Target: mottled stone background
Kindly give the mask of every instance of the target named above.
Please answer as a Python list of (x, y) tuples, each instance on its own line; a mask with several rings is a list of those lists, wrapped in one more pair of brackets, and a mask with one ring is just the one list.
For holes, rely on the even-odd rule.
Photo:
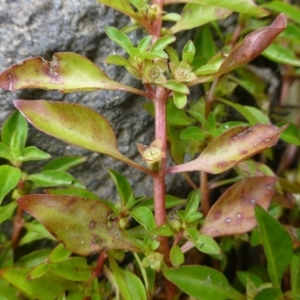
[[(29, 57), (41, 56), (49, 60), (55, 52), (70, 51), (78, 53), (87, 57), (108, 73), (111, 78), (131, 86), (139, 87), (139, 82), (135, 80), (121, 68), (105, 64), (105, 58), (111, 53), (122, 53), (121, 49), (107, 38), (104, 30), (104, 26), (113, 26), (120, 28), (129, 22), (128, 18), (94, 0), (0, 0), (0, 71)], [(16, 98), (29, 99), (43, 99), (81, 103), (101, 112), (111, 123), (116, 133), (120, 151), (125, 155), (136, 161), (141, 162), (134, 143), (150, 144), (153, 139), (153, 120), (142, 108), (143, 98), (121, 92), (101, 91), (85, 93), (76, 93), (65, 95), (59, 92), (53, 92), (38, 90), (26, 90), (13, 93), (11, 92), (0, 91), (0, 123), (2, 124), (5, 119), (14, 108), (11, 101)], [(84, 155), (88, 157), (87, 162), (71, 171), (73, 175), (101, 197), (114, 200), (116, 193), (112, 183), (107, 174), (106, 168), (111, 167), (126, 175), (135, 187), (134, 191), (138, 194), (152, 195), (151, 178), (121, 162), (71, 146), (38, 132), (30, 125), (28, 145), (35, 145), (49, 153), (54, 157), (64, 155)], [(167, 178), (169, 191), (184, 195), (187, 188), (180, 175), (172, 175)], [(25, 164), (25, 168), (33, 172), (38, 172), (42, 164), (34, 162)], [(130, 38), (137, 39), (134, 33)]]

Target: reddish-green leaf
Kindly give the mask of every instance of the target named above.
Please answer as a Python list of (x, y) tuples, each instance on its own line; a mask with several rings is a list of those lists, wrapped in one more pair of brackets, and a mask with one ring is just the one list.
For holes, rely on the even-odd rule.
[(117, 220), (109, 217), (112, 213), (111, 209), (100, 201), (72, 196), (52, 195), (27, 195), (18, 200), (19, 205), (26, 211), (41, 222), (56, 238), (59, 241), (63, 242), (66, 248), (80, 255), (87, 255), (105, 250), (114, 249), (122, 249), (138, 251), (120, 229)]
[(100, 69), (92, 62), (86, 58), (78, 54), (69, 52), (62, 52), (54, 54), (52, 61), (47, 61), (40, 57), (31, 58), (24, 61), (20, 64), (15, 65), (9, 68), (0, 74), (0, 87), (7, 90), (13, 91), (25, 88), (37, 88), (53, 90), (58, 90), (65, 93), (76, 91), (91, 91), (100, 89), (117, 90), (124, 90), (129, 92), (138, 93), (143, 92), (133, 88), (121, 84), (111, 79)]
[(250, 177), (242, 180), (236, 183), (226, 190), (213, 206), (211, 208), (201, 229), (201, 233), (203, 233), (214, 237), (226, 235), (231, 235), (244, 233), (252, 229), (256, 224), (254, 209), (256, 203), (266, 209), (267, 209), (274, 191), (274, 186), (276, 181), (276, 177), (262, 176), (258, 176), (256, 177)]
[(202, 152), (199, 157), (194, 160), (187, 163), (169, 168), (168, 172), (171, 173), (202, 170), (213, 174), (217, 174), (227, 170), (234, 166), (238, 162), (255, 154), (260, 152), (269, 147), (273, 146), (277, 141), (282, 131), (286, 129), (288, 125), (278, 128), (276, 126), (264, 124), (259, 124), (250, 128), (239, 126), (230, 129), (213, 140)]
[(218, 75), (231, 71), (231, 70), (247, 63), (251, 61), (263, 52), (275, 39), (285, 28), (287, 22), (286, 17), (281, 13), (270, 26), (257, 30), (249, 34), (245, 37), (244, 41), (235, 47), (229, 54), (222, 64), (218, 72)]
[(121, 154), (117, 148), (117, 144), (115, 135), (111, 126), (103, 116), (89, 108), (80, 105), (68, 103), (48, 102), (44, 100), (29, 101), (25, 100), (14, 100), (14, 105), (20, 110), (30, 123), (40, 130), (64, 141), (89, 150), (92, 151), (102, 153), (111, 156), (143, 171), (148, 172), (149, 171)]

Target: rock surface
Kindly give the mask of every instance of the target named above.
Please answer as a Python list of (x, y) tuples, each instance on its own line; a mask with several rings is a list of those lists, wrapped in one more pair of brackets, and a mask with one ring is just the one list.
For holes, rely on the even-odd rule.
[[(104, 60), (111, 53), (122, 53), (119, 47), (108, 39), (104, 31), (105, 26), (113, 26), (120, 28), (129, 22), (128, 18), (113, 10), (102, 5), (95, 0), (42, 0), (0, 0), (0, 71), (27, 58), (39, 56), (51, 61), (52, 55), (57, 52), (69, 51), (78, 53), (85, 56), (94, 62), (112, 78), (125, 84), (138, 87), (139, 82), (135, 80), (121, 68), (104, 64)], [(14, 93), (10, 92), (0, 91), (0, 123), (2, 124), (5, 119), (14, 108), (11, 101), (16, 98), (27, 99), (42, 99), (74, 102), (86, 105), (100, 112), (109, 120), (116, 132), (120, 151), (125, 155), (136, 161), (141, 162), (134, 143), (150, 144), (153, 139), (153, 120), (141, 106), (144, 99), (121, 92), (101, 91), (85, 93), (76, 93), (65, 95), (59, 92), (53, 92), (38, 90), (22, 90)], [(89, 158), (83, 165), (72, 170), (72, 174), (86, 185), (90, 190), (107, 199), (114, 200), (117, 194), (110, 179), (105, 168), (114, 168), (128, 177), (130, 182), (135, 186), (134, 190), (139, 195), (143, 194), (152, 195), (151, 178), (138, 171), (125, 165), (121, 162), (71, 146), (38, 132), (30, 125), (29, 140), (29, 145), (35, 145), (49, 153), (54, 157), (64, 155), (85, 155)], [(168, 189), (181, 190), (182, 181), (180, 175), (169, 177)], [(31, 163), (24, 166), (32, 172), (38, 172), (37, 166), (41, 166), (42, 164)], [(136, 39), (135, 33), (131, 39)]]

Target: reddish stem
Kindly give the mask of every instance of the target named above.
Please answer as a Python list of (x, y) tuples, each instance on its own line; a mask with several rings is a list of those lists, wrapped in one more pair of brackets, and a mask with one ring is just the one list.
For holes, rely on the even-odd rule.
[[(166, 102), (170, 91), (160, 86), (156, 86), (155, 91), (155, 96), (153, 100), (155, 111), (155, 140), (161, 140), (161, 151), (166, 153), (167, 147), (166, 120)], [(165, 200), (165, 194), (166, 192), (165, 187), (166, 165), (166, 157), (162, 157), (160, 169), (157, 174), (158, 175), (153, 176), (153, 182), (154, 204), (156, 226), (161, 226), (167, 222)], [(152, 0), (152, 3), (157, 5), (161, 11), (157, 18), (153, 23), (151, 32), (152, 38), (152, 44), (161, 36), (161, 31), (162, 23), (161, 16), (163, 9), (164, 0)], [(167, 266), (171, 267), (169, 246), (167, 237), (159, 236), (160, 246), (159, 250), (164, 256), (164, 260)], [(174, 299), (176, 292), (176, 286), (165, 278), (166, 299), (170, 300)]]
[(208, 175), (206, 172), (202, 171), (201, 170), (200, 177), (200, 188), (202, 196), (202, 212), (204, 216), (208, 216), (207, 215), (210, 209), (209, 194), (208, 179)]
[(105, 252), (101, 252), (98, 259), (97, 264), (92, 274), (91, 275), (87, 284), (87, 286), (90, 286), (92, 284), (92, 280), (95, 278), (99, 277), (102, 272), (104, 264), (107, 258), (107, 253)]
[[(161, 163), (161, 167), (157, 175), (153, 177), (153, 184), (155, 216), (156, 226), (161, 226), (167, 222), (165, 200), (165, 194), (166, 192), (165, 187), (166, 165), (166, 158), (162, 156)], [(153, 101), (155, 110), (155, 138), (156, 140), (160, 139), (162, 143), (161, 146), (161, 151), (166, 153), (167, 147), (166, 122), (166, 103), (169, 92), (167, 89), (157, 86), (156, 89), (156, 97)], [(159, 236), (160, 246), (159, 250), (164, 256), (164, 260), (167, 266), (171, 267), (168, 239), (167, 237)], [(174, 284), (169, 281), (165, 279), (166, 293), (166, 300), (172, 300), (176, 293), (176, 288)]]
[(20, 233), (23, 226), (23, 221), (22, 216), (23, 218), (23, 210), (19, 205), (17, 209), (17, 214), (16, 214), (14, 222), (14, 226), (11, 240), (12, 246), (12, 248), (15, 250), (17, 248), (19, 240)]

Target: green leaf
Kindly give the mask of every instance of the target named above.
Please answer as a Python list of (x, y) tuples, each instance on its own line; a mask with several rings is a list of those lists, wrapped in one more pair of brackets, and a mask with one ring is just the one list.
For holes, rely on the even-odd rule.
[(6, 282), (5, 281), (0, 279), (0, 299), (3, 300), (18, 300), (20, 299), (18, 290), (11, 286)]
[(50, 161), (43, 167), (43, 171), (50, 170), (63, 171), (67, 171), (71, 168), (75, 167), (83, 163), (87, 160), (87, 157), (83, 156), (61, 156)]
[(8, 160), (11, 161), (13, 160), (13, 156), (12, 155), (11, 150), (7, 145), (2, 142), (0, 142), (0, 157)]
[(39, 222), (35, 220), (34, 221), (25, 223), (24, 227), (28, 230), (26, 232), (25, 234), (20, 240), (18, 245), (20, 246), (26, 244), (27, 244), (40, 239), (48, 239), (54, 241), (55, 241), (55, 239), (47, 230), (44, 225)]
[(146, 51), (148, 48), (151, 42), (152, 38), (152, 37), (153, 36), (150, 35), (146, 36), (140, 40), (137, 47), (140, 51), (141, 53)]
[(87, 264), (86, 258), (82, 257), (70, 257), (65, 260), (58, 263), (54, 263), (49, 264), (49, 271), (51, 270), (54, 274), (58, 275), (65, 279), (72, 281), (88, 281), (88, 280), (91, 276), (93, 271), (93, 267)]
[(185, 95), (185, 94), (173, 91), (173, 100), (176, 107), (180, 109), (184, 108), (187, 102), (187, 95)]
[(242, 160), (262, 151), (267, 148), (274, 145), (277, 141), (282, 131), (286, 129), (287, 125), (280, 128), (272, 125), (263, 124), (259, 124), (249, 128), (240, 126), (232, 128), (223, 133), (217, 137), (203, 150), (198, 158), (187, 163), (175, 166), (168, 169), (167, 173), (174, 173), (178, 172), (202, 170), (213, 174), (217, 174), (229, 169)]
[(285, 29), (287, 21), (286, 17), (281, 13), (270, 26), (262, 28), (253, 32), (249, 34), (244, 38), (243, 42), (236, 46), (229, 54), (222, 63), (218, 72), (218, 76), (219, 75), (226, 73), (234, 69), (251, 61), (263, 52), (276, 38), (281, 32)]
[(277, 288), (268, 288), (261, 290), (254, 298), (254, 300), (267, 300), (265, 299), (272, 300), (279, 300), (279, 298), (282, 294), (281, 290)]
[(36, 128), (48, 134), (67, 142), (91, 151), (109, 155), (139, 169), (149, 173), (149, 171), (121, 154), (117, 148), (117, 144), (115, 135), (111, 126), (104, 117), (91, 109), (77, 104), (50, 102), (43, 100), (28, 101), (26, 100), (13, 100), (14, 104)]
[(217, 242), (210, 236), (202, 234), (200, 234), (198, 230), (194, 228), (186, 228), (186, 230), (189, 234), (190, 236), (189, 238), (198, 250), (204, 253), (210, 254), (213, 255), (220, 255), (221, 253), (221, 249)]
[(146, 291), (144, 286), (140, 278), (133, 273), (127, 270), (121, 270), (121, 271), (123, 274), (125, 283), (131, 296), (131, 299), (138, 300), (147, 300)]
[(169, 46), (167, 46), (165, 50), (168, 54), (170, 62), (175, 63), (173, 64), (178, 64), (180, 63), (179, 58), (179, 56), (176, 50), (173, 48)]
[(64, 247), (62, 243), (59, 243), (52, 251), (49, 256), (47, 260), (50, 263), (57, 263), (63, 261), (69, 257), (72, 253), (72, 252)]
[(300, 253), (298, 252), (299, 253), (294, 253), (292, 256), (290, 266), (291, 286), (291, 290), (295, 292), (300, 292)]
[(292, 23), (288, 23), (286, 29), (280, 34), (280, 38), (281, 37), (290, 41), (295, 42), (299, 42), (300, 38), (300, 29), (299, 25), (294, 24)]
[(28, 276), (31, 270), (30, 268), (9, 268), (5, 269), (0, 269), (0, 277), (7, 281), (13, 286), (14, 286), (24, 295), (30, 298), (44, 300), (57, 299), (58, 295), (62, 292), (66, 290), (73, 290), (77, 289), (77, 285), (58, 276), (50, 272), (41, 277), (34, 280), (28, 280)]
[(105, 31), (109, 38), (117, 44), (126, 51), (129, 55), (129, 56), (134, 57), (136, 53), (136, 51), (134, 51), (134, 48), (130, 39), (126, 34), (116, 28), (112, 27), (107, 27), (106, 26)]
[[(207, 63), (216, 53), (216, 49), (214, 40), (208, 25), (201, 27), (195, 37), (194, 42), (196, 51), (195, 54), (192, 64), (192, 65), (196, 71), (198, 69)], [(215, 71), (214, 69), (211, 73), (214, 73), (218, 71), (218, 66)], [(194, 73), (198, 74), (197, 72)]]
[(168, 80), (167, 83), (163, 84), (159, 84), (162, 86), (173, 91), (184, 94), (188, 94), (190, 93), (189, 89), (184, 83), (176, 82), (177, 81), (170, 79), (172, 80)]
[(170, 144), (170, 153), (171, 157), (175, 163), (180, 164), (184, 162), (185, 154), (186, 154), (186, 150), (188, 146), (189, 145), (187, 140), (183, 140), (180, 138), (180, 134), (182, 130), (181, 128), (177, 128), (174, 126), (168, 126), (167, 129), (167, 137), (168, 141)]
[(106, 58), (105, 62), (109, 64), (113, 64), (123, 66), (127, 68), (132, 68), (132, 66), (128, 60), (128, 59), (125, 58), (121, 56), (117, 55), (111, 55)]
[(26, 147), (22, 152), (22, 155), (18, 157), (18, 160), (21, 161), (26, 161), (39, 160), (43, 160), (51, 158), (51, 155), (41, 150), (34, 146), (28, 146), (30, 147)]
[(168, 13), (164, 15), (161, 18), (162, 20), (169, 21), (177, 22), (181, 20), (181, 16), (179, 14), (175, 13)]
[(178, 267), (184, 263), (184, 255), (181, 250), (179, 246), (177, 245), (173, 245), (170, 251), (170, 258), (171, 262), (174, 267)]
[(219, 7), (227, 8), (236, 12), (241, 13), (247, 14), (258, 17), (262, 17), (270, 14), (269, 13), (269, 12), (265, 10), (261, 7), (256, 5), (252, 0), (233, 0), (229, 1), (225, 0), (165, 0), (165, 3), (169, 4), (172, 3), (193, 3), (211, 6), (211, 5), (215, 5)]
[(21, 179), (22, 173), (19, 168), (7, 165), (3, 165), (1, 166), (0, 167), (0, 204), (1, 204), (5, 196), (12, 190), (16, 187)]
[[(18, 150), (18, 151), (22, 151), (25, 146), (27, 138), (28, 126), (26, 119), (25, 119), (19, 111), (14, 111), (10, 116), (4, 123), (2, 128), (1, 135), (2, 142), (8, 147)], [(0, 87), (2, 87), (1, 84), (1, 74), (0, 77)]]
[(53, 249), (42, 249), (34, 251), (33, 251), (30, 253), (21, 257), (16, 263), (16, 266), (19, 267), (25, 267), (29, 268), (34, 267), (43, 262), (46, 261), (52, 250)]
[(254, 207), (256, 203), (267, 209), (271, 200), (274, 190), (274, 186), (276, 182), (276, 177), (264, 176), (254, 176), (242, 180), (236, 183), (227, 189), (213, 205), (210, 210), (201, 229), (201, 233), (209, 235), (213, 237), (228, 235), (241, 234), (249, 231), (256, 226), (256, 222), (254, 214)]
[(168, 100), (166, 108), (167, 119), (167, 123), (171, 125), (178, 126), (186, 126), (191, 124), (193, 120), (193, 119), (189, 117), (185, 111), (176, 107), (173, 101), (169, 100)]
[(238, 271), (237, 274), (239, 280), (240, 280), (246, 289), (247, 285), (247, 280), (250, 279), (254, 284), (257, 288), (263, 284), (263, 280), (262, 282), (261, 278), (254, 274), (248, 272)]
[(151, 53), (152, 52), (163, 50), (170, 44), (172, 44), (176, 40), (175, 36), (164, 36), (159, 38), (155, 41), (155, 42), (151, 49)]
[(201, 195), (199, 190), (194, 190), (189, 194), (188, 199), (188, 201), (186, 206), (184, 214), (185, 218), (187, 218), (190, 214), (198, 211), (199, 206), (201, 198)]
[(221, 102), (224, 103), (229, 106), (230, 106), (240, 113), (249, 123), (252, 126), (259, 123), (268, 124), (270, 124), (270, 121), (266, 115), (262, 113), (258, 108), (252, 107), (231, 102), (224, 99), (217, 99)]
[(292, 144), (297, 145), (295, 146), (300, 146), (300, 130), (298, 126), (293, 123), (290, 123), (286, 130), (281, 133), (280, 139), (281, 139), (286, 142)]
[(124, 234), (119, 227), (117, 220), (108, 218), (113, 213), (109, 207), (99, 201), (95, 200), (72, 196), (52, 195), (27, 195), (18, 200), (19, 205), (26, 211), (45, 225), (45, 226), (58, 240), (63, 242), (65, 247), (75, 253), (82, 255), (88, 255), (97, 252), (110, 249), (124, 249), (134, 251), (139, 251), (132, 244)]
[(158, 235), (166, 236), (170, 237), (174, 235), (174, 232), (170, 225), (167, 223), (168, 224), (164, 224), (160, 226), (154, 228), (152, 231), (153, 234)]
[(299, 24), (300, 24), (300, 10), (298, 6), (294, 5), (293, 5), (279, 1), (271, 1), (270, 3), (262, 4), (262, 8), (263, 7), (272, 11), (278, 12), (279, 13), (283, 13), (290, 19)]
[(149, 23), (146, 20), (133, 10), (130, 4), (130, 1), (126, 0), (113, 0), (115, 1), (107, 0), (98, 0), (98, 2), (99, 2), (114, 9), (119, 11), (124, 14), (129, 16), (131, 18), (138, 22), (140, 25), (144, 26), (147, 31), (150, 32), (151, 30)]
[(157, 51), (146, 52), (142, 54), (142, 56), (144, 60), (148, 59), (149, 60), (153, 60), (159, 58), (164, 59), (168, 59), (168, 57), (167, 53), (161, 50), (157, 50)]
[(152, 211), (147, 207), (144, 206), (140, 206), (135, 208), (131, 211), (131, 216), (147, 230), (150, 231), (156, 227), (155, 220)]
[[(166, 195), (165, 200), (165, 204), (167, 209), (169, 209), (177, 206), (184, 205), (186, 202), (187, 201), (174, 196), (168, 195)], [(154, 210), (154, 202), (153, 197), (150, 198), (144, 201), (137, 205), (137, 207), (142, 207), (144, 206), (148, 208), (152, 211)]]
[(300, 66), (300, 60), (291, 49), (287, 48), (282, 45), (278, 44), (271, 44), (262, 54), (262, 55), (275, 62), (288, 65), (295, 66)]
[(182, 53), (182, 60), (188, 63), (191, 63), (193, 61), (196, 51), (194, 43), (193, 43), (190, 39), (184, 47)]
[(183, 267), (165, 269), (163, 272), (166, 278), (177, 285), (180, 289), (189, 295), (196, 299), (207, 300), (215, 299), (222, 300), (232, 299), (230, 300), (245, 300), (246, 298), (241, 294), (230, 286), (225, 276), (220, 272), (214, 269), (208, 267), (202, 266), (181, 266)]
[(113, 181), (117, 188), (118, 194), (120, 198), (123, 205), (125, 206), (128, 201), (132, 196), (133, 194), (132, 189), (130, 184), (126, 178), (116, 171), (112, 169), (108, 169), (108, 172)]
[(232, 107), (242, 114), (244, 118), (248, 121), (250, 125), (254, 125), (258, 123), (265, 124), (270, 124), (270, 120), (266, 114), (259, 109), (255, 107), (244, 105), (236, 104), (222, 99), (220, 101)]
[(80, 188), (84, 188), (84, 185), (78, 181), (71, 175), (68, 173), (63, 171), (51, 170), (47, 170), (39, 173), (29, 175), (26, 179), (31, 181), (35, 183), (37, 186), (42, 187), (49, 187), (63, 185), (69, 186), (72, 185), (76, 186)]
[(96, 65), (86, 58), (78, 54), (69, 52), (61, 52), (53, 55), (52, 61), (47, 61), (40, 57), (31, 58), (26, 60), (21, 64), (14, 65), (0, 74), (0, 87), (6, 90), (13, 91), (26, 88), (38, 88), (52, 90), (58, 90), (65, 93), (68, 93), (76, 91), (90, 91), (102, 89), (113, 90), (121, 90), (140, 94), (139, 90), (121, 84), (112, 80), (100, 69)]
[(292, 240), (289, 234), (283, 226), (276, 220), (271, 217), (264, 209), (259, 206), (255, 206), (255, 215), (258, 223), (258, 227), (267, 261), (268, 267), (268, 271), (273, 287), (280, 289), (281, 285), (281, 280), (284, 272), (291, 260), (293, 252), (293, 245)]
[(17, 206), (16, 202), (10, 202), (12, 203), (0, 207), (0, 224), (5, 221), (11, 218), (14, 213), (15, 210)]
[(122, 299), (127, 300), (146, 300), (147, 298), (145, 288), (142, 283), (140, 279), (134, 274), (131, 272), (126, 270), (122, 270), (117, 264), (114, 259), (113, 260), (110, 256), (109, 262), (110, 260), (110, 265), (113, 273), (113, 277), (119, 291), (122, 296)]
[(199, 141), (201, 141), (205, 139), (205, 135), (204, 133), (199, 127), (195, 126), (190, 126), (186, 128), (180, 133), (180, 138), (183, 139), (193, 139)]
[[(233, 12), (225, 8), (214, 6), (210, 3), (210, 5), (204, 5), (191, 3), (187, 3), (184, 7), (181, 14), (181, 20), (176, 23), (175, 25), (170, 28), (175, 33), (197, 27), (209, 23), (213, 21), (227, 18), (227, 17)], [(201, 16), (201, 18), (198, 17)]]
[(33, 280), (39, 278), (47, 273), (50, 269), (50, 265), (49, 265), (45, 262), (43, 262), (37, 266), (31, 270), (31, 271), (28, 275), (28, 280)]

